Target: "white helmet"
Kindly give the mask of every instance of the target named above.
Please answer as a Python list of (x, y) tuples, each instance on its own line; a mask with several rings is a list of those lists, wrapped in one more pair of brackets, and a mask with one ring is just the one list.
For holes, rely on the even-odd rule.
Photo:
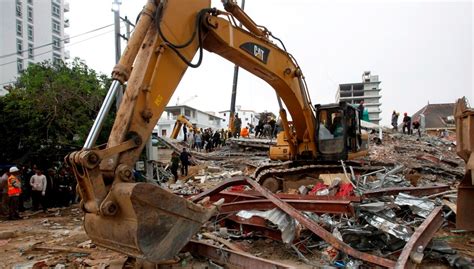
[(9, 170), (10, 173), (18, 172), (19, 170), (16, 166), (12, 166)]

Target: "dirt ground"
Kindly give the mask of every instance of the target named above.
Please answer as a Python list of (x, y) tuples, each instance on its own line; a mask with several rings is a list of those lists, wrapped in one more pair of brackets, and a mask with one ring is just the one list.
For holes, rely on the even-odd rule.
[(82, 226), (82, 213), (75, 205), (68, 208), (56, 209), (50, 209), (48, 213), (27, 211), (20, 215), (25, 218), (21, 220), (9, 221), (4, 220), (0, 221), (0, 268), (32, 268), (35, 263), (37, 268), (50, 267), (54, 268), (56, 266), (67, 265), (68, 268), (74, 268), (98, 266), (105, 264), (109, 265), (111, 261), (125, 257), (122, 255), (100, 247), (90, 249), (91, 244), (85, 244), (81, 247), (77, 247), (80, 244), (89, 240)]
[[(30, 268), (115, 268), (110, 265), (115, 264), (121, 266), (127, 258), (126, 256), (95, 245), (90, 242), (82, 226), (82, 214), (76, 204), (68, 208), (52, 209), (47, 213), (27, 211), (23, 213), (24, 219), (14, 221), (0, 220), (0, 268), (13, 268), (17, 269)], [(324, 264), (319, 254), (305, 255), (315, 265), (309, 265), (299, 260), (294, 251), (280, 242), (262, 238), (255, 238), (251, 240), (238, 240), (232, 241), (255, 256), (279, 262), (301, 268), (319, 268), (316, 264)], [(444, 240), (454, 249), (466, 257), (474, 258), (474, 233), (469, 233), (456, 230), (453, 223), (448, 223), (448, 225), (438, 232), (434, 239)], [(191, 258), (166, 268), (208, 268), (209, 262), (204, 260)], [(421, 268), (451, 268), (448, 263), (426, 259)]]
[[(90, 242), (82, 226), (82, 214), (76, 204), (68, 208), (50, 209), (48, 213), (27, 211), (20, 215), (25, 219), (12, 221), (4, 219), (0, 221), (0, 268), (13, 268), (17, 269), (36, 268), (69, 268), (112, 268), (111, 264), (122, 265), (127, 257), (121, 254), (95, 245)], [(247, 240), (238, 242), (256, 256), (296, 266), (298, 268), (313, 268), (297, 260), (291, 250), (286, 248), (280, 243), (269, 240), (259, 239), (252, 241)], [(171, 268), (207, 268), (208, 262), (201, 259), (189, 259), (175, 265)]]
[[(83, 215), (77, 204), (67, 208), (52, 208), (47, 213), (26, 211), (21, 214), (24, 219), (11, 221), (0, 218), (0, 268), (13, 268), (17, 269), (40, 268), (122, 268), (127, 257), (122, 254), (97, 246), (90, 242), (83, 228)], [(415, 186), (429, 185), (443, 183), (455, 189), (464, 170), (464, 163), (456, 156), (454, 144), (432, 138), (419, 139), (413, 137), (386, 134), (381, 145), (371, 145), (369, 156), (363, 162), (378, 165), (403, 164), (405, 168), (404, 176)], [(251, 174), (252, 168), (248, 163), (259, 163), (259, 158), (253, 161), (248, 157), (239, 157), (227, 158), (221, 161), (205, 161), (196, 166), (190, 168), (189, 177), (185, 177), (179, 182), (175, 182), (173, 192), (188, 196), (210, 188), (219, 183), (231, 173), (240, 171), (244, 174)], [(299, 268), (321, 268), (326, 262), (322, 253), (314, 248), (315, 252), (305, 252), (306, 263), (300, 260), (295, 250), (281, 242), (259, 237), (246, 238), (242, 237), (230, 241), (255, 256), (283, 263)], [(455, 226), (454, 211), (452, 216), (446, 220), (444, 225), (433, 238), (448, 244), (450, 249), (454, 250), (469, 261), (474, 260), (474, 233), (458, 230)], [(159, 268), (218, 268), (202, 257), (192, 257), (188, 254), (180, 254), (181, 260), (177, 263)], [(420, 268), (452, 268), (448, 256), (435, 257), (426, 252), (425, 258)], [(396, 260), (400, 252), (393, 254), (392, 260)], [(462, 268), (474, 268), (473, 263)], [(359, 268), (371, 268), (365, 265)]]

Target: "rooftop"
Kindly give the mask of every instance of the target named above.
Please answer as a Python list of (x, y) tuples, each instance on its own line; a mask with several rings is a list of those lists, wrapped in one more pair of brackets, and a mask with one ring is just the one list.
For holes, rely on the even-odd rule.
[(453, 114), (455, 103), (443, 103), (441, 104), (428, 104), (415, 113), (412, 117), (412, 121), (418, 120), (420, 114), (424, 114), (425, 118), (425, 129), (437, 129), (448, 128), (454, 127), (454, 121)]
[(203, 114), (205, 114), (209, 116), (221, 119), (223, 119), (222, 117), (215, 115), (212, 114), (195, 108), (185, 105), (178, 105), (176, 106), (169, 106), (165, 107), (165, 111), (167, 111), (177, 109), (186, 108), (192, 110), (197, 111)]

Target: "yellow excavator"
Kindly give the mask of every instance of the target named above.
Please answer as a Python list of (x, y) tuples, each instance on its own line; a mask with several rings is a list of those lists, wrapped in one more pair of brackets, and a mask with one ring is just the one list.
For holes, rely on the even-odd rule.
[[(305, 165), (304, 170), (319, 162), (346, 160), (367, 152), (367, 140), (361, 130), (357, 110), (344, 103), (328, 105), (313, 105), (310, 100), (303, 73), (293, 56), (287, 52), (282, 42), (266, 28), (258, 25), (232, 0), (223, 0), (224, 10), (210, 8), (210, 0), (149, 0), (142, 11), (134, 32), (119, 62), (112, 71), (113, 81), (82, 150), (70, 154), (65, 158), (74, 171), (82, 201), (81, 208), (85, 212), (84, 227), (89, 237), (97, 244), (134, 257), (154, 262), (172, 259), (199, 229), (217, 210), (217, 205), (203, 206), (189, 201), (152, 184), (135, 182), (132, 170), (157, 122), (188, 67), (197, 68), (203, 60), (203, 50), (215, 53), (245, 69), (268, 83), (276, 91), (280, 107), (280, 115), (284, 131), (278, 135), (277, 145), (270, 150), (271, 159), (285, 160), (295, 165)], [(127, 86), (106, 146), (96, 147), (95, 142), (121, 83)], [(291, 116), (290, 125), (283, 102)], [(196, 63), (191, 62), (197, 52)], [(243, 27), (237, 26), (237, 21), (241, 22)], [(279, 172), (286, 173), (284, 169)]]
[(170, 137), (170, 138), (175, 139), (177, 138), (184, 124), (189, 130), (197, 131), (196, 132), (198, 131), (194, 125), (183, 115), (178, 115), (177, 118), (171, 134)]

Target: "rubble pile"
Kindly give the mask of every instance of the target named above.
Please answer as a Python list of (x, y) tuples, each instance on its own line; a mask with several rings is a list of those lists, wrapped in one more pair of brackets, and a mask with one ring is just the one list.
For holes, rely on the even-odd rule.
[(397, 133), (385, 135), (381, 145), (371, 145), (367, 159), (372, 165), (391, 165), (395, 164), (405, 166), (404, 174), (410, 181), (413, 186), (420, 186), (434, 183), (455, 184), (464, 177), (465, 162), (456, 155), (456, 142), (451, 139), (440, 138), (433, 136), (423, 136), (419, 138), (416, 136), (411, 136)]
[[(165, 168), (167, 164), (163, 163), (160, 172), (163, 179), (155, 182), (167, 190), (197, 203), (213, 203), (223, 199), (219, 212), (204, 225), (201, 230), (174, 260), (168, 262), (164, 268), (228, 268), (225, 266), (260, 268), (337, 268), (404, 267), (416, 264), (460, 268), (472, 268), (474, 255), (474, 233), (455, 229), (457, 193), (456, 188), (464, 173), (464, 163), (455, 153), (455, 142), (435, 137), (417, 137), (398, 134), (386, 134), (379, 145), (371, 145), (368, 157), (336, 165), (339, 171), (307, 176), (313, 178), (298, 185), (293, 184), (273, 194), (251, 179), (258, 167), (285, 164), (270, 161), (265, 157), (250, 153), (252, 148), (262, 147), (257, 142), (249, 140), (250, 144), (236, 141), (230, 147), (222, 147), (211, 153), (191, 151), (196, 165), (190, 167), (188, 176), (182, 176), (175, 182)], [(26, 220), (22, 220), (14, 232), (25, 234), (25, 238), (0, 239), (0, 257), (15, 256), (9, 264), (18, 268), (39, 268), (47, 266), (55, 268), (84, 268), (127, 264), (127, 257), (96, 246), (88, 240), (81, 226), (82, 218), (78, 208), (69, 208), (49, 215), (33, 214)], [(180, 152), (182, 145), (174, 141), (165, 141), (173, 149)], [(0, 222), (2, 230), (12, 229), (13, 222)], [(357, 164), (371, 169), (359, 169)], [(62, 218), (62, 214), (68, 215), (68, 219)]]

